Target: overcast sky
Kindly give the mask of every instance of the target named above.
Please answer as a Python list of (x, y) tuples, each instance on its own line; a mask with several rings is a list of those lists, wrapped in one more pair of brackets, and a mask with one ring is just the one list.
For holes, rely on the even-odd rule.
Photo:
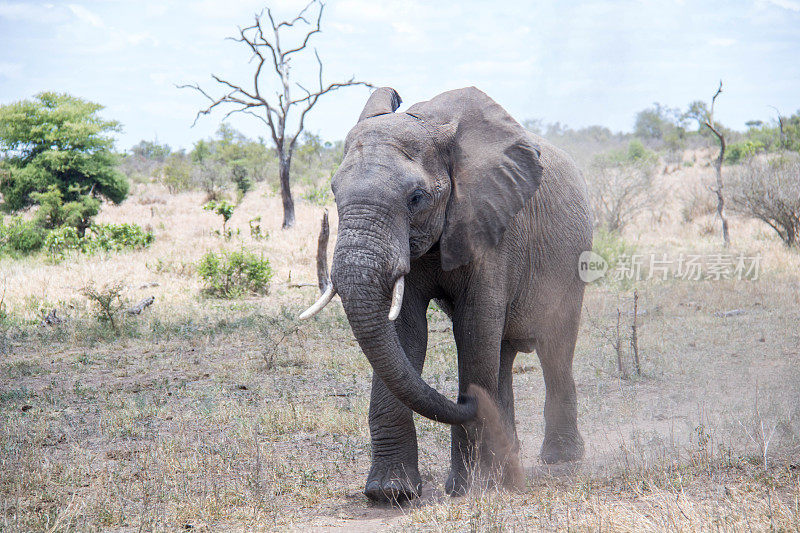
[[(407, 106), (449, 89), (475, 84), (508, 109), (517, 119), (536, 118), (577, 127), (601, 123), (615, 130), (631, 131), (635, 113), (655, 102), (682, 108), (695, 99), (710, 100), (721, 77), (725, 88), (718, 105), (718, 117), (725, 125), (742, 129), (746, 120), (774, 118), (773, 105), (786, 115), (800, 109), (800, 0), (752, 0), (736, 2), (646, 1), (531, 2), (515, 1), (328, 0), (323, 20), (323, 32), (311, 38), (324, 62), (327, 81), (356, 78), (396, 88)], [(245, 84), (253, 77), (248, 52), (241, 44), (226, 40), (267, 4), (264, 0), (148, 1), (99, 0), (66, 2), (0, 1), (0, 104), (26, 98), (44, 90), (65, 91), (107, 106), (103, 114), (124, 124), (116, 147), (126, 149), (142, 139), (157, 139), (174, 147), (187, 147), (216, 130), (223, 113), (204, 117), (191, 129), (195, 113), (205, 102), (197, 93), (176, 89), (175, 84), (197, 82), (215, 94), (222, 92), (210, 79), (211, 73)], [(306, 128), (329, 140), (343, 138), (358, 116), (369, 91), (360, 86), (328, 95), (308, 118)], [(249, 137), (267, 136), (261, 124), (249, 116), (229, 120)], [(307, 1), (274, 0), (269, 3), (277, 17), (292, 17)], [(314, 65), (297, 60), (292, 68), (299, 81), (315, 82)]]

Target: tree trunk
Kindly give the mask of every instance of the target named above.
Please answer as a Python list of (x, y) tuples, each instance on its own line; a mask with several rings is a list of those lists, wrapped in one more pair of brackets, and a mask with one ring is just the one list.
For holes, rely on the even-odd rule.
[(712, 130), (718, 138), (720, 145), (720, 153), (715, 163), (716, 177), (716, 187), (715, 192), (717, 196), (717, 213), (722, 223), (724, 246), (729, 247), (730, 241), (728, 221), (724, 213), (724, 204), (723, 185), (722, 168), (726, 146), (725, 140), (722, 134), (713, 129)]
[(291, 156), (286, 156), (281, 154), (279, 158), (279, 172), (284, 216), (283, 220), (282, 229), (287, 229), (294, 226), (295, 220), (294, 204), (291, 193), (290, 184), (290, 176)]

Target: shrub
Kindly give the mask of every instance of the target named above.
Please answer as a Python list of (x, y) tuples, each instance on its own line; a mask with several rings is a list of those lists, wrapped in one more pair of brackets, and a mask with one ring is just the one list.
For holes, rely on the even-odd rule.
[(775, 157), (757, 156), (751, 157), (733, 171), (728, 185), (732, 209), (737, 212), (763, 221), (775, 230), (786, 245), (792, 247), (800, 246), (800, 155), (794, 153), (786, 152)]
[(322, 206), (330, 204), (333, 199), (330, 190), (330, 183), (329, 181), (319, 185), (310, 185), (303, 195), (302, 198), (315, 205)]
[(100, 201), (88, 195), (81, 196), (75, 200), (64, 203), (62, 194), (58, 186), (50, 186), (46, 192), (40, 193), (32, 193), (31, 196), (39, 205), (34, 221), (40, 226), (49, 229), (58, 228), (62, 226), (75, 227), (81, 236), (91, 224), (91, 220), (100, 211)]
[(37, 251), (42, 248), (47, 232), (33, 221), (28, 221), (18, 217), (13, 217), (9, 225), (3, 228), (4, 235), (1, 240), (5, 242), (6, 247), (13, 251), (25, 254)]
[(167, 160), (163, 168), (163, 173), (162, 182), (171, 194), (173, 194), (190, 189), (191, 185), (192, 165), (185, 154), (178, 152), (170, 155)]
[(66, 226), (49, 231), (44, 242), (44, 248), (53, 256), (63, 256), (70, 251), (83, 251), (83, 242), (85, 238), (81, 237), (74, 227)]
[(590, 167), (590, 171), (587, 177), (587, 185), (597, 225), (609, 231), (621, 231), (636, 213), (652, 205), (654, 199), (651, 194), (658, 159), (655, 153), (645, 148), (639, 140), (632, 140), (625, 151), (611, 151), (595, 157)]
[(216, 253), (210, 252), (204, 255), (197, 267), (197, 272), (205, 283), (204, 291), (207, 295), (222, 298), (235, 298), (247, 293), (267, 294), (272, 274), (269, 260), (247, 251), (240, 251)]
[(261, 216), (257, 216), (249, 221), (250, 235), (252, 239), (257, 240), (261, 240), (265, 239), (269, 237), (269, 233), (262, 230), (261, 225)]
[(233, 165), (231, 170), (232, 180), (236, 187), (238, 197), (240, 202), (246, 193), (253, 189), (254, 183), (245, 166), (237, 163)]
[[(223, 226), (221, 235), (227, 239), (230, 239), (232, 235), (231, 231), (227, 229), (227, 224), (234, 212), (234, 206), (223, 200), (219, 202), (212, 200), (202, 207), (205, 210), (211, 211), (223, 217)], [(220, 234), (218, 230), (216, 234)]]
[(91, 254), (100, 251), (104, 252), (121, 251), (125, 249), (138, 249), (147, 247), (154, 241), (154, 235), (135, 224), (121, 223), (123, 224), (93, 224), (82, 237), (74, 228), (66, 226), (50, 231), (44, 241), (44, 247), (51, 255), (64, 257), (68, 251), (78, 251), (82, 253)]
[(630, 257), (635, 251), (635, 247), (627, 243), (618, 233), (612, 232), (600, 227), (594, 232), (593, 241), (593, 251), (605, 259), (608, 265), (609, 271), (612, 271), (623, 257)]
[(725, 163), (731, 165), (739, 163), (746, 159), (755, 155), (760, 152), (766, 151), (766, 147), (762, 143), (757, 141), (745, 140), (745, 141), (734, 143), (728, 146), (725, 153)]
[(715, 196), (709, 193), (709, 185), (701, 182), (691, 182), (688, 186), (685, 192), (681, 196), (682, 203), (681, 210), (681, 215), (684, 222), (689, 223), (700, 217), (715, 214), (717, 202)]
[(123, 283), (114, 283), (99, 289), (95, 289), (94, 285), (90, 284), (83, 288), (81, 292), (86, 296), (88, 300), (94, 304), (96, 308), (96, 318), (101, 322), (108, 322), (115, 331), (118, 328), (114, 317), (125, 307), (126, 302), (122, 295), (124, 288)]
[(120, 251), (124, 249), (138, 249), (147, 247), (153, 242), (154, 236), (152, 232), (147, 231), (135, 224), (123, 223), (119, 224), (95, 224), (90, 228), (92, 233), (91, 240), (94, 248), (104, 251)]

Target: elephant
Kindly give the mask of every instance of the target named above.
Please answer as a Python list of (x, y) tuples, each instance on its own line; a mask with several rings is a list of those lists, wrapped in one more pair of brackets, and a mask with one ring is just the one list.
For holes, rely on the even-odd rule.
[[(395, 90), (386, 86), (373, 91), (345, 142), (343, 160), (331, 182), (339, 217), (339, 231), (332, 262), (330, 289), (300, 317), (314, 316), (338, 293), (353, 333), (373, 370), (369, 415), (372, 462), (363, 493), (372, 500), (406, 500), (419, 496), (422, 485), (418, 464), (418, 444), (412, 412), (451, 426), (451, 465), (444, 489), (453, 496), (468, 491), (477, 438), (474, 428), (480, 407), (470, 388), (477, 386), (496, 404), (501, 420), (500, 429), (518, 450), (511, 367), (518, 352), (538, 353), (546, 389), (544, 410), (545, 432), (539, 458), (547, 464), (581, 459), (585, 446), (577, 425), (577, 405), (573, 361), (585, 285), (578, 273), (579, 256), (592, 248), (593, 221), (583, 176), (569, 156), (516, 122), (501, 106), (475, 87), (448, 91), (397, 113), (402, 100)], [(427, 346), (427, 309), (432, 299), (450, 317), (457, 351), (459, 395), (455, 403), (432, 388), (421, 377)]]

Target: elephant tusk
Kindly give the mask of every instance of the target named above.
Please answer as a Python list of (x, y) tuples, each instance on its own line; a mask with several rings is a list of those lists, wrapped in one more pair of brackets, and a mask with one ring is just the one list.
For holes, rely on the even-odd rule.
[(318, 300), (314, 304), (301, 314), (299, 316), (299, 320), (305, 320), (315, 315), (319, 312), (332, 300), (336, 293), (335, 287), (331, 283), (326, 290)]
[(392, 295), (392, 301), (388, 317), (390, 321), (394, 321), (398, 317), (401, 310), (403, 300), (404, 288), (404, 277), (400, 276), (395, 283)]

